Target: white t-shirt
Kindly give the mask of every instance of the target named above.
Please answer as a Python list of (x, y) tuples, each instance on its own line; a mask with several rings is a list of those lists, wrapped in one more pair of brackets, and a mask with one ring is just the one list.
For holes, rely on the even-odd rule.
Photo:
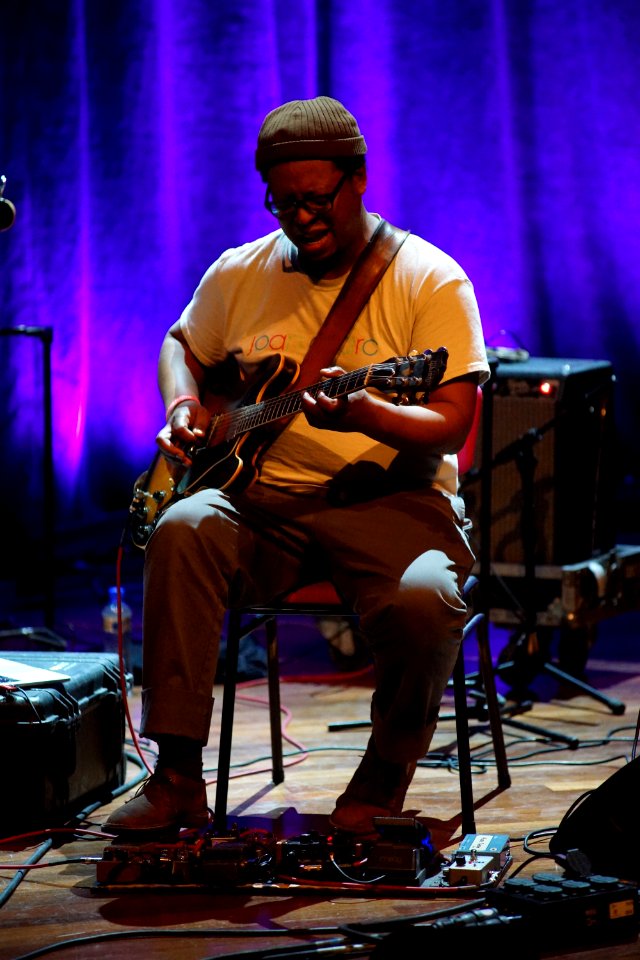
[[(292, 245), (280, 229), (267, 236), (224, 252), (205, 274), (179, 321), (186, 340), (197, 359), (206, 366), (214, 366), (233, 352), (249, 377), (255, 373), (256, 364), (276, 352), (301, 362), (344, 282), (344, 277), (315, 282), (291, 264)], [(483, 383), (489, 374), (478, 308), (471, 282), (455, 260), (422, 238), (409, 235), (350, 332), (336, 362), (348, 372), (398, 356), (446, 347), (450, 356), (443, 382), (474, 371)], [(457, 460), (456, 456), (423, 455), (410, 458), (361, 434), (314, 429), (302, 414), (295, 416), (268, 451), (259, 471), (263, 483), (291, 486), (325, 485), (345, 466), (364, 459), (386, 467), (395, 459), (408, 476), (421, 479), (454, 496), (457, 491)]]

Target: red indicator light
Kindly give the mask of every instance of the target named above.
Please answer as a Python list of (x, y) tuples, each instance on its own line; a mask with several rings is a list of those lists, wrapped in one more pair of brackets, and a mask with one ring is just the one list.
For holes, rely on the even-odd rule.
[(544, 381), (540, 383), (539, 388), (540, 393), (546, 396), (552, 394), (553, 388), (552, 384), (548, 381)]

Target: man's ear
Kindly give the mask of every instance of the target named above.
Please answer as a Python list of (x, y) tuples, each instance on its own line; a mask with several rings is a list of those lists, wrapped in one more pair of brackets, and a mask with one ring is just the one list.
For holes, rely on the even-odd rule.
[(364, 164), (353, 173), (352, 179), (357, 191), (362, 195), (364, 194), (367, 188), (367, 170)]

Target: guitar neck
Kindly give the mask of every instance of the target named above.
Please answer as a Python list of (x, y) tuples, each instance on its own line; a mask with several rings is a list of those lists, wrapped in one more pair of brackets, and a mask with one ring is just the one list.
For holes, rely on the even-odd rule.
[(209, 438), (215, 437), (216, 443), (220, 440), (232, 440), (254, 429), (296, 414), (301, 410), (303, 393), (308, 393), (314, 397), (321, 391), (331, 398), (337, 398), (364, 388), (369, 381), (374, 364), (340, 376), (315, 383), (300, 390), (288, 393), (230, 411), (215, 415), (212, 419), (208, 433)]

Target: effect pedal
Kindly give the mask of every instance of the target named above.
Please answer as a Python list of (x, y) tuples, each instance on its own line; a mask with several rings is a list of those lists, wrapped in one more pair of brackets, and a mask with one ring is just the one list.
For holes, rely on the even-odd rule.
[(444, 881), (450, 886), (478, 886), (490, 882), (493, 877), (498, 878), (501, 872), (510, 861), (509, 835), (467, 834), (451, 857), (451, 863), (443, 872)]

